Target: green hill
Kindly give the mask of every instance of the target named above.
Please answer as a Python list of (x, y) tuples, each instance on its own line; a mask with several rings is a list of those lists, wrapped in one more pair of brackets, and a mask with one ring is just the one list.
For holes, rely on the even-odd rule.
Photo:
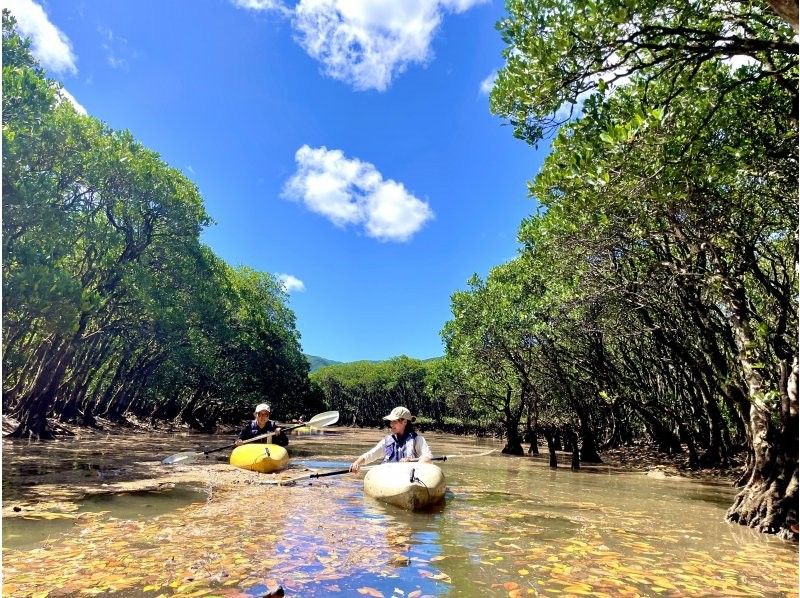
[[(328, 359), (322, 357), (304, 354), (310, 365), (310, 373), (327, 366), (347, 363)], [(350, 363), (356, 363), (360, 362), (369, 363), (382, 363), (378, 360), (360, 360), (357, 362), (347, 362)], [(422, 362), (430, 362), (441, 359), (443, 357), (432, 357), (434, 358), (423, 359)]]
[(304, 354), (308, 361), (310, 365), (310, 372), (313, 372), (323, 367), (338, 364), (342, 362), (340, 362), (328, 359), (322, 357)]

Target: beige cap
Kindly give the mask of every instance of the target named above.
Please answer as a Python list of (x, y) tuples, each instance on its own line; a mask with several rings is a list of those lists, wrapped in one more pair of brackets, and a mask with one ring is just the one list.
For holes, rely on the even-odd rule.
[(408, 409), (402, 406), (398, 406), (393, 409), (388, 416), (383, 417), (384, 420), (395, 421), (401, 419), (408, 420), (412, 422), (416, 419)]
[(257, 414), (262, 411), (272, 412), (269, 405), (265, 403), (261, 403), (256, 406), (255, 410), (255, 414)]

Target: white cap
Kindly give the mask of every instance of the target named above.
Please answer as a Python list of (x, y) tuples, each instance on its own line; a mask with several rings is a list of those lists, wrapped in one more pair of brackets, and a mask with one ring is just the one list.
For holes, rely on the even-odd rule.
[(416, 419), (408, 409), (402, 406), (398, 406), (393, 409), (388, 416), (383, 417), (384, 420), (395, 421), (401, 419), (407, 420), (412, 422)]
[(256, 406), (255, 410), (255, 414), (257, 414), (262, 411), (272, 412), (269, 405), (265, 403), (261, 403)]

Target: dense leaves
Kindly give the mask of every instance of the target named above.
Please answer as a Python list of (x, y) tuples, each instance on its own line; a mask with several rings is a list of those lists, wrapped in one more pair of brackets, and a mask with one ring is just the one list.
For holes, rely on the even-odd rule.
[[(659, 0), (595, 0), (579, 3), (562, 0), (508, 0), (509, 16), (497, 25), (506, 43), (506, 66), (502, 69), (491, 97), (492, 110), (509, 118), (517, 136), (530, 142), (536, 142), (580, 111), (580, 101), (592, 94), (604, 95), (633, 78), (642, 82), (644, 107), (670, 106), (675, 98), (685, 95), (692, 96), (698, 87), (696, 78), (705, 65), (726, 61), (742, 65), (726, 84), (713, 89), (716, 104), (724, 103), (737, 88), (769, 79), (793, 98), (786, 106), (786, 115), (797, 116), (797, 48), (791, 27), (763, 3), (705, 0), (690, 3)], [(647, 93), (649, 83), (659, 82), (667, 87), (667, 93), (652, 97)]]
[(598, 445), (612, 447), (648, 436), (664, 452), (688, 451), (692, 467), (726, 465), (745, 452), (744, 488), (728, 515), (731, 520), (797, 538), (798, 359), (796, 350), (798, 234), (797, 50), (792, 30), (765, 5), (710, 2), (674, 5), (662, 2), (602, 0), (590, 3), (509, 1), (509, 17), (498, 25), (507, 44), (507, 62), (492, 93), (492, 109), (512, 122), (516, 135), (534, 145), (557, 130), (549, 157), (529, 190), (543, 208), (520, 225), (521, 256), (453, 295), (453, 318), (443, 330), (454, 387), (468, 388), (475, 408), (505, 414), (509, 452), (518, 452), (519, 411), (528, 409), (527, 428), (546, 437), (552, 453), (563, 442), (585, 461), (596, 461)]
[(442, 413), (436, 409), (436, 402), (430, 394), (428, 387), (429, 373), (435, 361), (423, 361), (401, 356), (386, 361), (378, 362), (363, 361), (326, 366), (312, 373), (311, 380), (317, 390), (323, 394), (326, 406), (340, 412), (340, 422), (344, 424), (372, 426), (384, 424), (382, 419), (394, 406), (403, 405), (416, 414), (441, 424)]
[(62, 97), (58, 83), (47, 79), (28, 51), (29, 42), (16, 35), (13, 17), (3, 12), (3, 409), (20, 420), (14, 436), (44, 438), (52, 435), (45, 418), (55, 415), (65, 421), (94, 422), (97, 415), (118, 420), (127, 414), (177, 420), (200, 429), (212, 430), (218, 421), (240, 422), (260, 400), (272, 401), (276, 417), (303, 414), (308, 393), (308, 365), (300, 350), (299, 337), (282, 288), (271, 275), (226, 265), (199, 241), (199, 234), (211, 222), (195, 185), (124, 131), (113, 131), (95, 119), (78, 114)]

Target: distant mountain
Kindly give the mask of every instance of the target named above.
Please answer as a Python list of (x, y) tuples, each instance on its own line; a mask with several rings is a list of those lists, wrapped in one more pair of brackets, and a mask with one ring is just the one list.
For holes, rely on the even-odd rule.
[(328, 359), (322, 357), (304, 354), (309, 362), (310, 366), (310, 372), (314, 372), (314, 371), (326, 366), (339, 364), (341, 362)]
[[(369, 363), (381, 363), (381, 360), (360, 360), (356, 362), (342, 362), (328, 359), (322, 357), (304, 354), (310, 365), (310, 372), (313, 372), (323, 367), (345, 363), (356, 363), (360, 362)], [(432, 357), (434, 358), (423, 359), (420, 361), (429, 362), (441, 359), (443, 357)]]

